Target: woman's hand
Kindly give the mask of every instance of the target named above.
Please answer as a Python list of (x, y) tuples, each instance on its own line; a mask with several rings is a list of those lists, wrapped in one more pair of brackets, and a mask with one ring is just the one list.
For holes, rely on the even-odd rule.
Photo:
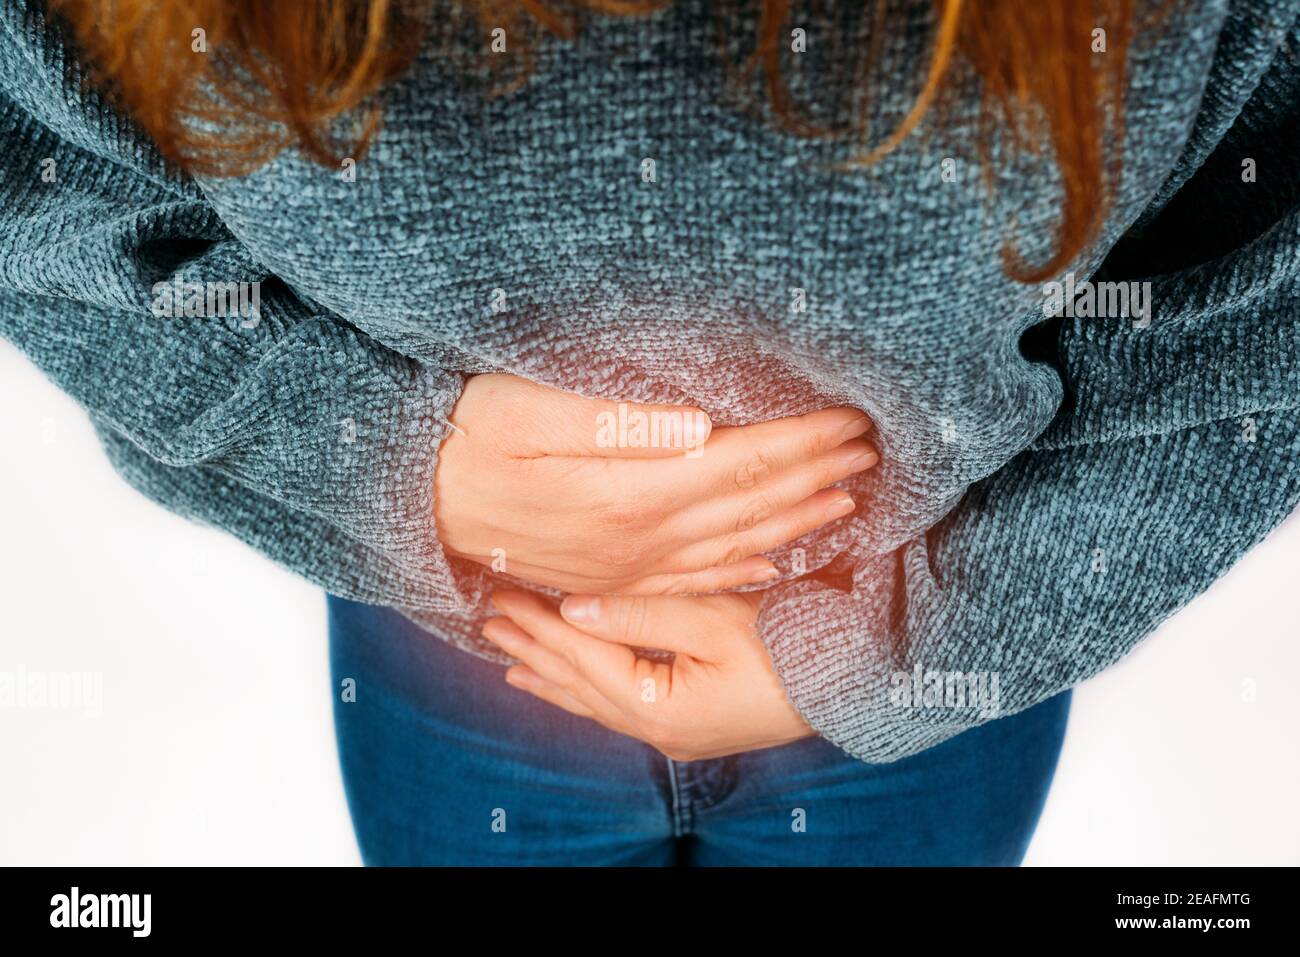
[[(489, 619), (482, 634), (522, 663), (506, 671), (507, 682), (568, 711), (648, 743), (675, 761), (691, 761), (780, 745), (815, 734), (791, 704), (754, 629), (759, 596), (734, 594), (687, 597), (569, 596), (562, 605), (564, 617), (540, 597), (520, 590), (494, 593), (492, 603), (505, 617)], [(632, 646), (675, 651), (676, 659), (670, 665), (635, 656)]]
[[(876, 463), (877, 455), (861, 437), (869, 422), (858, 410), (839, 408), (737, 428), (714, 428), (700, 409), (594, 400), (548, 388), (512, 375), (490, 374), (471, 377), (450, 418), (456, 429), (442, 444), (435, 480), (435, 519), (440, 540), (449, 553), (495, 567), (528, 581), (569, 591), (671, 594), (715, 591), (775, 578), (776, 570), (761, 554), (850, 513), (855, 505), (845, 492), (827, 486)], [(617, 427), (641, 413), (651, 425), (648, 433)]]

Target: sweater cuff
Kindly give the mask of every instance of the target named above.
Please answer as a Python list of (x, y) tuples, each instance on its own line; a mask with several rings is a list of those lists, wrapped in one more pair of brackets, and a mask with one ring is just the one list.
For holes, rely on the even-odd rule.
[(485, 599), (475, 565), (452, 559), (444, 552), (435, 522), (434, 481), (442, 443), (452, 431), (449, 421), (451, 412), (463, 389), (463, 376), (425, 369), (415, 384), (390, 411), (392, 420), (377, 429), (377, 443), (370, 453), (353, 462), (359, 469), (357, 490), (359, 508), (343, 517), (342, 525), (401, 568), (411, 583), (392, 596), (407, 607), (459, 615), (472, 615)]
[[(441, 442), (451, 430), (449, 416), (463, 389), (464, 378), (377, 348), (358, 333), (336, 323), (316, 321), (297, 326), (278, 350), (293, 356), (266, 363), (222, 426), (232, 430), (227, 450), (204, 463), (254, 490), (265, 492), (288, 507), (322, 518), (354, 542), (366, 585), (359, 590), (333, 584), (332, 591), (356, 600), (450, 614), (468, 614), (483, 602), (479, 577), (446, 555), (440, 543), (434, 516), (434, 480)], [(299, 570), (310, 578), (318, 577), (309, 566)]]
[(765, 591), (755, 626), (791, 702), (817, 734), (859, 761), (888, 764), (940, 743), (968, 726), (939, 718), (940, 712), (923, 710), (910, 696), (912, 678), (889, 639), (889, 595), (864, 592), (860, 580), (857, 592), (846, 592), (812, 579), (802, 579)]

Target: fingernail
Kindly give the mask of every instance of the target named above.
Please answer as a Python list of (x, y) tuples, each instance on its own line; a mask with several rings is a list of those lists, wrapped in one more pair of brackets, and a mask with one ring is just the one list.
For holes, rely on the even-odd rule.
[(850, 463), (850, 468), (857, 470), (863, 470), (874, 466), (879, 460), (878, 454), (873, 450), (868, 450), (854, 458)]
[(599, 620), (600, 610), (600, 601), (599, 597), (583, 596), (568, 596), (562, 601), (560, 609), (562, 616), (568, 621), (575, 624), (594, 624)]
[(756, 583), (770, 580), (779, 576), (780, 572), (771, 561), (761, 556), (755, 556), (742, 563), (737, 569), (745, 574), (748, 581)]
[(828, 519), (836, 519), (849, 514), (855, 509), (856, 505), (852, 499), (846, 496), (828, 507), (826, 514)]
[(840, 437), (842, 441), (856, 437), (866, 432), (870, 425), (870, 421), (868, 417), (864, 416), (860, 416), (847, 423), (843, 428)]
[(510, 633), (509, 629), (503, 627), (504, 618), (493, 618), (485, 622), (481, 632), (486, 639), (508, 649), (508, 646), (514, 643), (514, 635)]

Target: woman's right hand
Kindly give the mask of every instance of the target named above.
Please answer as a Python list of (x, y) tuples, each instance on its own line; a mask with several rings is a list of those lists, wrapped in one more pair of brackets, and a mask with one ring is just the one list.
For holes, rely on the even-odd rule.
[[(861, 437), (870, 423), (857, 409), (838, 408), (741, 427), (713, 429), (703, 411), (685, 406), (653, 406), (590, 399), (546, 387), (513, 375), (487, 374), (471, 377), (450, 418), (455, 428), (442, 444), (435, 479), (435, 519), (440, 540), (448, 553), (479, 562), (531, 582), (579, 593), (680, 594), (720, 590), (776, 578), (776, 569), (761, 554), (850, 513), (855, 505), (846, 493), (826, 486), (875, 465), (877, 454)], [(685, 425), (676, 447), (611, 444), (621, 404), (632, 421), (637, 412)]]

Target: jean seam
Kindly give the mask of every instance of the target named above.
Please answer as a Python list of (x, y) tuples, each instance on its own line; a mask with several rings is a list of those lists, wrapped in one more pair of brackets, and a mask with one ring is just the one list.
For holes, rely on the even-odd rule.
[(683, 837), (688, 829), (684, 827), (683, 819), (684, 811), (678, 780), (676, 765), (672, 759), (666, 758), (671, 797), (671, 812), (674, 837), (679, 838)]

